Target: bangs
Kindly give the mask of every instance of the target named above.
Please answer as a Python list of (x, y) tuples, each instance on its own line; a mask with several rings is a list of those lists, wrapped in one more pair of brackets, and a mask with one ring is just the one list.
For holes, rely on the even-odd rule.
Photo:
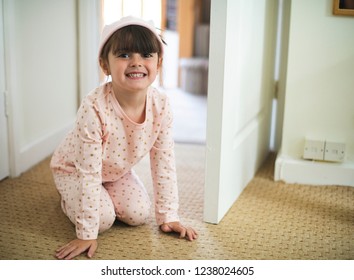
[(102, 51), (102, 56), (107, 58), (110, 50), (115, 56), (119, 53), (125, 52), (130, 53), (158, 53), (160, 56), (161, 50), (161, 46), (159, 41), (154, 33), (147, 28), (137, 25), (130, 25), (120, 29), (115, 32), (107, 42)]

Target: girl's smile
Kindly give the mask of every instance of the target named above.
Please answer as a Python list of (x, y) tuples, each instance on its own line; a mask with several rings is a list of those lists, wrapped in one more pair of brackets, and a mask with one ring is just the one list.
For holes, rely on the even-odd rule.
[(134, 79), (139, 79), (145, 77), (146, 75), (145, 73), (133, 72), (134, 73), (129, 73), (125, 75), (128, 77)]

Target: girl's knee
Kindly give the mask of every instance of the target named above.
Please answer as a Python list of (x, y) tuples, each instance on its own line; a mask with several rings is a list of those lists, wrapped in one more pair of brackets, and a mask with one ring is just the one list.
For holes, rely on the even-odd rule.
[(102, 195), (100, 202), (100, 206), (99, 215), (100, 215), (99, 220), (99, 231), (100, 233), (109, 229), (113, 224), (116, 218), (116, 214), (115, 212), (113, 203), (108, 194), (104, 190), (101, 195)]
[(116, 218), (116, 216), (114, 212), (112, 211), (108, 211), (110, 212), (102, 212), (100, 213), (99, 228), (99, 233), (101, 233), (111, 228)]
[(128, 207), (124, 209), (123, 209), (117, 213), (117, 219), (129, 225), (133, 226), (137, 226), (145, 224), (150, 216), (150, 207), (146, 207), (138, 209), (131, 209)]

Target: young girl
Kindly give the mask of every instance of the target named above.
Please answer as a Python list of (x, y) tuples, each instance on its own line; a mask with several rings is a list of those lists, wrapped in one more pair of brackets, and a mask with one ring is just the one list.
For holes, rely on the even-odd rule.
[(161, 68), (163, 56), (163, 42), (152, 24), (141, 19), (132, 17), (126, 17), (104, 28), (99, 47), (99, 63), (104, 73), (111, 76), (111, 80), (94, 90), (85, 97), (78, 111), (75, 127), (56, 150), (50, 163), (56, 186), (61, 196), (61, 206), (64, 212), (75, 225), (77, 238), (56, 250), (56, 257), (60, 259), (71, 259), (88, 250), (87, 257), (92, 257), (97, 248), (97, 235), (110, 228), (116, 219), (133, 226), (144, 224), (150, 213), (150, 200), (144, 186), (131, 168), (149, 152), (154, 191), (156, 220), (162, 232), (177, 232), (181, 237), (192, 241), (197, 238), (196, 230), (184, 226), (179, 222), (178, 211), (178, 196), (172, 134), (172, 115), (167, 97), (151, 86)]

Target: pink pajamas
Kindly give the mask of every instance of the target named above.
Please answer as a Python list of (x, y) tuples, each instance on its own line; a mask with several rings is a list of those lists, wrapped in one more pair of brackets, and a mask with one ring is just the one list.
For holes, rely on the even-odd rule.
[[(80, 195), (80, 190), (77, 186), (77, 182), (76, 175), (72, 176), (54, 176), (56, 186), (61, 196), (61, 206), (63, 211), (68, 217), (76, 226), (77, 237), (81, 239), (90, 239), (92, 235), (88, 234), (83, 237), (83, 232), (85, 231), (84, 224), (76, 222), (79, 215), (77, 208), (81, 206), (80, 203), (81, 202)], [(100, 203), (98, 210), (99, 220), (99, 227), (98, 225), (99, 232), (103, 232), (111, 227), (115, 220), (116, 216), (113, 203), (106, 189), (102, 185), (99, 199)], [(92, 226), (88, 218), (88, 222), (92, 228)]]
[(150, 215), (150, 210), (151, 204), (150, 199), (145, 188), (139, 178), (131, 171), (130, 171), (119, 180), (115, 182), (109, 182), (104, 184), (104, 187), (107, 191), (109, 195), (112, 200), (114, 207), (114, 211), (116, 214), (118, 219), (130, 225), (134, 226), (144, 224)]
[(150, 213), (150, 200), (142, 183), (131, 169), (136, 164), (149, 152), (150, 156), (151, 175), (153, 180), (155, 213), (157, 225), (167, 222), (179, 221), (178, 212), (178, 195), (174, 155), (174, 145), (172, 137), (172, 116), (168, 101), (165, 95), (160, 93), (154, 88), (149, 88), (146, 99), (145, 122), (140, 124), (135, 123), (126, 116), (115, 97), (112, 88), (111, 83), (107, 83), (90, 93), (83, 101), (78, 111), (76, 124), (74, 128), (67, 136), (54, 153), (51, 162), (51, 166), (56, 186), (62, 198), (62, 207), (64, 212), (76, 226), (77, 237), (81, 239), (96, 239), (98, 233), (110, 228), (116, 218), (130, 225), (138, 225), (145, 222)]

